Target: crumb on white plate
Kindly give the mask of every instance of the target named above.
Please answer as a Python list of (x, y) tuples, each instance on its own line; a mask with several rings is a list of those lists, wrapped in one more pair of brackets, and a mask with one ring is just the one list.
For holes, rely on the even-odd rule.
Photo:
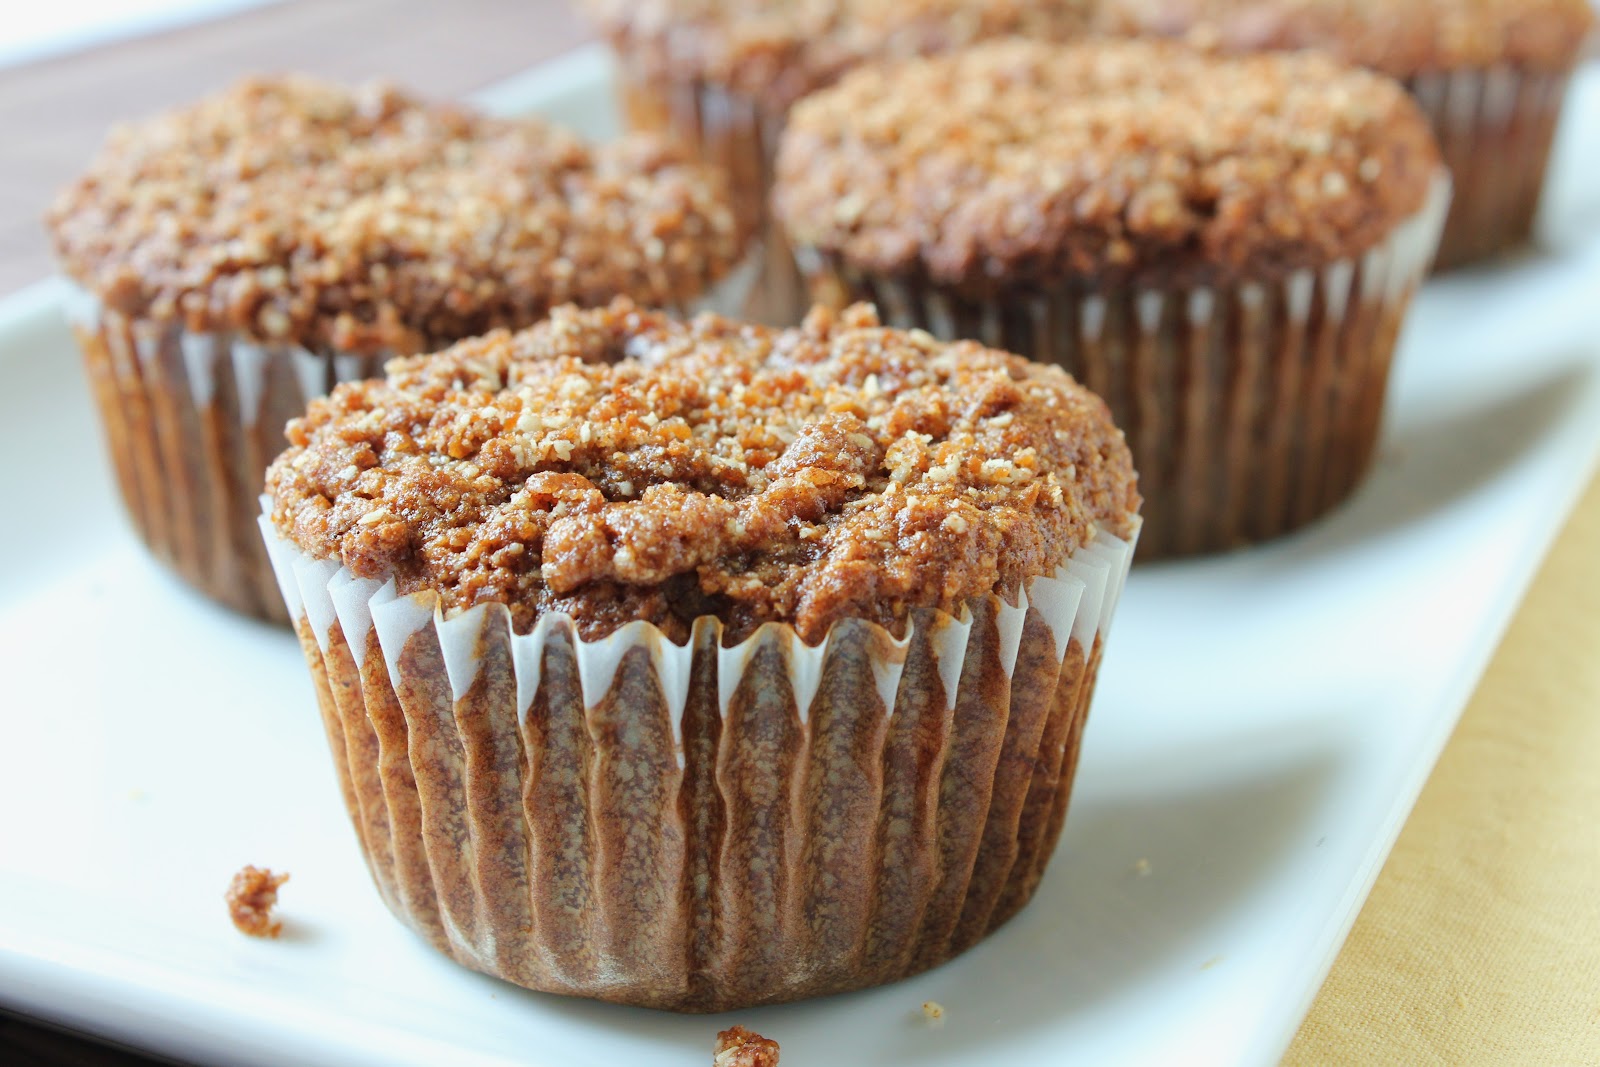
[(271, 913), (277, 902), (278, 890), (289, 878), (289, 874), (274, 874), (271, 870), (247, 865), (235, 874), (226, 894), (230, 917), (236, 928), (249, 936), (264, 938), (276, 938), (282, 933), (282, 922), (273, 918)]
[(741, 1026), (736, 1025), (718, 1033), (714, 1052), (713, 1067), (778, 1067), (780, 1051), (778, 1043), (753, 1032)]

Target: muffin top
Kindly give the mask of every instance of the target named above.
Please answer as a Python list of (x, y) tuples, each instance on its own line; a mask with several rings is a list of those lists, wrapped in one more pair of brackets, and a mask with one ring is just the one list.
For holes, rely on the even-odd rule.
[(292, 342), (314, 350), (409, 353), (430, 350), (492, 328), (528, 325), (562, 302), (605, 303), (619, 294), (663, 306), (690, 301), (737, 259), (742, 245), (719, 172), (688, 162), (663, 142), (643, 137), (591, 149), (573, 135), (533, 119), (493, 119), (456, 106), (424, 103), (382, 84), (348, 89), (299, 77), (248, 80), (184, 110), (116, 129), (87, 173), (61, 194), (47, 219), (65, 271), (109, 306), (130, 316), (182, 322), (191, 330), (234, 329), (263, 341)]
[(1077, 277), (1180, 282), (1232, 277), (1269, 277), (1303, 266), (1317, 266), (1368, 249), (1423, 206), (1439, 167), (1438, 151), (1425, 119), (1398, 83), (1309, 53), (1217, 58), (1171, 42), (1111, 41), (1069, 45), (1004, 40), (946, 56), (865, 67), (796, 105), (781, 143), (773, 207), (795, 243), (833, 253), (866, 270), (924, 275), (941, 284), (1054, 283)]
[(834, 315), (815, 309), (801, 327), (775, 331), (704, 314), (688, 324), (622, 301), (600, 310), (557, 309), (548, 320), (520, 333), (497, 332), (431, 356), (391, 360), (385, 379), (341, 385), (287, 428), (291, 446), (272, 466), (266, 480), (276, 528), (314, 558), (338, 560), (360, 577), (395, 579), (401, 593), (436, 590), (448, 612), (484, 602), (505, 602), (519, 632), (528, 632), (544, 612), (568, 612), (588, 639), (646, 619), (680, 642), (700, 615), (720, 616), (734, 642), (767, 621), (788, 622), (810, 643), (843, 618), (864, 618), (899, 632), (915, 607), (957, 612), (966, 601), (1052, 572), (1100, 526), (1125, 536), (1139, 503), (1129, 452), (1104, 403), (1063, 372), (969, 342), (944, 345), (923, 332), (885, 329), (865, 304)]
[(948, 51), (984, 39), (1013, 35), (1060, 41), (1078, 35), (1087, 28), (1096, 0), (578, 0), (581, 6), (627, 55), (627, 62), (649, 76), (681, 81), (700, 79), (757, 98), (770, 108), (783, 109), (804, 94), (834, 81), (841, 73), (866, 59), (904, 57)]
[(1315, 48), (1326, 50), (1352, 63), (1404, 78), (1427, 72), (1503, 64), (1527, 70), (1562, 71), (1572, 66), (1595, 17), (1588, 0), (1099, 0), (1104, 27), (1115, 32), (1182, 36), (1197, 44), (1232, 51)]

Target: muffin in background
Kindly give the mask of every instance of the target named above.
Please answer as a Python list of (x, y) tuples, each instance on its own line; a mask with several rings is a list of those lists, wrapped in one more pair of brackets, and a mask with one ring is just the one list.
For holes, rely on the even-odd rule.
[(493, 328), (531, 324), (565, 301), (603, 304), (622, 294), (652, 305), (691, 307), (732, 271), (744, 247), (722, 175), (648, 136), (596, 148), (537, 120), (495, 120), (455, 106), (423, 103), (385, 85), (348, 89), (300, 77), (250, 79), (191, 107), (115, 130), (88, 172), (60, 195), (47, 219), (62, 268), (78, 289), (68, 309), (82, 347), (121, 494), (136, 529), (152, 552), (193, 587), (239, 612), (287, 622), (257, 528), (258, 496), (267, 464), (284, 446), (283, 425), (335, 383), (375, 375), (388, 357), (431, 350)]
[(1404, 83), (1429, 118), (1454, 180), (1454, 198), (1437, 261), (1441, 270), (1483, 260), (1525, 245), (1532, 234), (1554, 135), (1569, 81), (1596, 18), (1589, 0), (1127, 0), (1100, 0), (1102, 24), (1111, 32), (1182, 37), (1195, 45), (1232, 52), (1312, 48), (1327, 51), (1350, 63), (1379, 71)]
[(1370, 463), (1400, 323), (1434, 249), (1449, 190), (1425, 119), (1396, 82), (1310, 53), (1220, 59), (1169, 42), (1113, 41), (1066, 45), (1006, 40), (944, 56), (864, 67), (795, 106), (782, 141), (773, 207), (817, 296), (832, 303), (875, 301), (892, 325), (925, 329), (942, 338), (967, 337), (1062, 366), (1107, 401), (1130, 442), (1146, 499), (1142, 558), (1218, 551), (1280, 535), (1317, 517), (1349, 495)]
[(749, 313), (766, 323), (789, 326), (810, 306), (778, 230), (765, 226), (773, 160), (787, 111), (803, 95), (834, 82), (841, 74), (864, 61), (945, 52), (982, 40), (1011, 35), (1062, 41), (1086, 32), (1096, 0), (575, 0), (607, 38), (618, 56), (617, 73), (626, 120), (633, 129), (664, 130), (696, 148), (701, 157), (728, 170), (743, 222), (765, 234), (762, 277)]
[(460, 963), (534, 989), (681, 1011), (714, 1011), (862, 988), (926, 970), (977, 942), (1030, 899), (1061, 829), (1106, 632), (1138, 531), (1139, 498), (1127, 449), (1104, 404), (1058, 369), (986, 349), (882, 328), (870, 308), (813, 313), (802, 328), (776, 332), (704, 314), (689, 324), (620, 303), (604, 310), (558, 309), (547, 323), (388, 365), (386, 379), (341, 385), (289, 428), (292, 445), (269, 471), (262, 524), (317, 690), (349, 812), (381, 897), (398, 918)]

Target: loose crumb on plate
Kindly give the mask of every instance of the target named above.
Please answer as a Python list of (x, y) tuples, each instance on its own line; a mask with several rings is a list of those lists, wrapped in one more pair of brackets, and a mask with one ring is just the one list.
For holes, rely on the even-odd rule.
[(226, 894), (231, 921), (239, 931), (253, 937), (277, 938), (282, 930), (282, 922), (273, 918), (271, 913), (277, 901), (278, 889), (291, 877), (287, 874), (274, 874), (271, 870), (247, 865), (235, 874)]
[(924, 1018), (930, 1023), (937, 1026), (943, 1025), (945, 1018), (945, 1010), (942, 1004), (931, 1000), (923, 1003), (921, 1007)]
[(779, 1047), (778, 1043), (737, 1025), (718, 1033), (714, 1054), (713, 1067), (777, 1067), (779, 1060)]
[(1134, 865), (1133, 872), (1136, 877), (1143, 877), (1148, 876), (1151, 872), (1152, 868), (1149, 860), (1145, 858), (1140, 858)]

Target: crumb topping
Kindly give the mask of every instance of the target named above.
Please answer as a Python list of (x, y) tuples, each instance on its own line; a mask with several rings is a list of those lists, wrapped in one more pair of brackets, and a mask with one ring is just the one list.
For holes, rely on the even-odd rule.
[(821, 248), (871, 271), (923, 271), (937, 282), (982, 284), (985, 279), (1058, 281), (1080, 275), (1263, 274), (1331, 261), (1373, 246), (1423, 205), (1440, 160), (1426, 120), (1396, 82), (1307, 53), (1217, 58), (1168, 42), (1118, 41), (1072, 46), (1007, 40), (946, 56), (864, 68), (795, 106), (781, 144), (774, 209), (796, 243)]
[(275, 874), (269, 869), (245, 866), (234, 875), (225, 897), (232, 922), (239, 931), (253, 937), (273, 939), (282, 933), (282, 922), (272, 917), (280, 887), (290, 879), (288, 874)]
[(677, 81), (700, 79), (744, 93), (780, 111), (806, 93), (828, 84), (862, 60), (942, 53), (983, 40), (1012, 35), (1063, 41), (1085, 32), (1095, 0), (579, 0), (581, 6), (627, 58), (655, 76)]
[(492, 328), (527, 326), (563, 302), (604, 303), (621, 294), (662, 307), (689, 302), (738, 260), (742, 244), (721, 173), (691, 162), (663, 141), (643, 136), (591, 149), (574, 135), (534, 119), (497, 120), (454, 105), (424, 103), (384, 84), (347, 89), (294, 76), (248, 80), (186, 109), (116, 129), (86, 174), (60, 194), (47, 219), (66, 272), (115, 309), (136, 317), (183, 321), (190, 330), (237, 329), (264, 341), (288, 341), (316, 350), (410, 353), (431, 350)]
[(843, 618), (865, 618), (900, 632), (911, 608), (956, 610), (973, 596), (1014, 591), (1027, 579), (1052, 572), (1100, 526), (1125, 535), (1139, 502), (1128, 451), (1103, 402), (1058, 370), (968, 342), (943, 345), (924, 332), (884, 329), (870, 307), (857, 305), (837, 317), (817, 308), (801, 327), (777, 332), (704, 314), (689, 324), (622, 302), (592, 312), (563, 307), (533, 329), (467, 341), (436, 356), (390, 361), (385, 379), (342, 385), (287, 428), (291, 445), (266, 476), (276, 527), (312, 557), (339, 560), (359, 577), (395, 578), (401, 593), (436, 589), (447, 610), (504, 601), (521, 633), (546, 612), (568, 612), (589, 640), (643, 618), (681, 642), (695, 617), (717, 614), (737, 641), (766, 621), (790, 622), (811, 643)]
[(1184, 37), (1193, 44), (1233, 51), (1316, 48), (1334, 53), (1345, 60), (1404, 79), (1424, 72), (1506, 65), (1528, 70), (1565, 71), (1574, 64), (1595, 16), (1587, 0), (1100, 0), (1102, 22), (1110, 31)]
[(714, 1052), (713, 1067), (779, 1067), (779, 1044), (741, 1026), (736, 1025), (718, 1033)]

